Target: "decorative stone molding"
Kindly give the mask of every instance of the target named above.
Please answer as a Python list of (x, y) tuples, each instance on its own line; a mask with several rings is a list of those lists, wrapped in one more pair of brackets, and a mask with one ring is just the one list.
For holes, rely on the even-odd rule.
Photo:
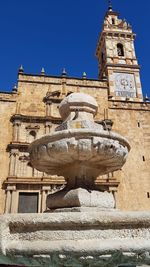
[(24, 185), (28, 185), (30, 180), (30, 186), (34, 185), (38, 185), (43, 188), (45, 186), (50, 188), (50, 191), (54, 191), (62, 189), (65, 183), (65, 181), (62, 176), (62, 178), (57, 177), (57, 179), (55, 178), (54, 180), (53, 178), (49, 176), (50, 177), (20, 177), (8, 176), (4, 183), (5, 187), (6, 185), (6, 189), (7, 191), (7, 186), (12, 185), (18, 185), (18, 186), (23, 184)]
[(16, 114), (12, 116), (11, 119), (12, 124), (15, 119), (19, 119), (21, 122), (25, 122), (31, 124), (31, 122), (34, 123), (45, 123), (45, 121), (54, 122), (57, 124), (60, 124), (62, 121), (61, 117), (60, 120), (58, 117), (57, 119), (44, 116), (33, 116)]
[(40, 127), (39, 125), (28, 125), (27, 127), (26, 125), (26, 130), (31, 131), (29, 130), (33, 130), (37, 131), (41, 128)]
[(13, 102), (16, 102), (17, 94), (15, 94), (12, 92), (0, 92), (0, 101), (5, 102), (11, 102), (9, 103)]
[(49, 90), (46, 94), (46, 95), (43, 100), (46, 104), (52, 104), (53, 102), (60, 103), (62, 99), (62, 96), (60, 99), (61, 94), (60, 90), (58, 90), (56, 91), (50, 92)]
[(59, 97), (61, 93), (60, 90), (56, 90), (58, 91), (47, 92), (46, 97), (47, 98), (55, 97)]
[(134, 101), (129, 100), (131, 101), (125, 102), (127, 101), (113, 100), (109, 100), (109, 108), (114, 109), (120, 109), (133, 110), (146, 111), (150, 111), (150, 102), (141, 102), (137, 101), (137, 103), (134, 99)]
[(20, 156), (19, 159), (19, 160), (25, 162), (23, 161), (27, 162), (25, 161), (30, 161), (30, 157), (26, 155), (22, 155), (24, 156)]
[(30, 143), (25, 143), (21, 142), (23, 143), (17, 142), (10, 142), (12, 143), (8, 144), (7, 149), (7, 151), (17, 150), (21, 152), (27, 152), (29, 144)]
[(13, 126), (20, 126), (21, 125), (21, 121), (19, 120), (14, 120), (13, 122)]

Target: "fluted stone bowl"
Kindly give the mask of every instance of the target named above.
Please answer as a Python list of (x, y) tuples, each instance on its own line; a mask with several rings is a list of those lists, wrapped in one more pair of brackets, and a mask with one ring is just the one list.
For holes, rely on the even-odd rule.
[(115, 133), (102, 130), (101, 131), (97, 131), (90, 129), (71, 129), (52, 133), (37, 140), (32, 143), (29, 148), (31, 161), (32, 165), (38, 170), (53, 175), (62, 175), (68, 179), (72, 179), (76, 177), (85, 177), (86, 180), (91, 179), (95, 179), (98, 175), (102, 175), (111, 172), (121, 169), (126, 160), (127, 155), (130, 148), (128, 141), (120, 135)]

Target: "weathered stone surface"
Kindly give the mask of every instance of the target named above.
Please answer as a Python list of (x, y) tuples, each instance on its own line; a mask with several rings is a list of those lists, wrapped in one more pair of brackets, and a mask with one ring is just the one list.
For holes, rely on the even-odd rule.
[(89, 192), (89, 191), (82, 188), (76, 188), (78, 189), (73, 189), (69, 191), (63, 190), (60, 192), (48, 195), (47, 200), (47, 207), (50, 209), (62, 208), (69, 207), (67, 208), (76, 207), (97, 207), (103, 209), (112, 209), (116, 206), (115, 205), (114, 197), (112, 193), (95, 191), (93, 190)]
[(78, 112), (78, 115), (83, 117), (81, 118), (84, 119), (84, 114), (86, 119), (88, 114), (89, 119), (93, 120), (93, 116), (90, 116), (90, 114), (96, 115), (98, 109), (98, 105), (94, 97), (91, 96), (87, 94), (81, 93), (74, 93), (72, 94), (71, 94), (62, 101), (59, 107), (59, 111), (61, 116), (63, 120), (71, 120), (74, 116), (75, 115), (74, 113)]
[(31, 158), (32, 165), (40, 171), (44, 171), (50, 174), (56, 174), (65, 176), (66, 178), (70, 178), (77, 177), (85, 175), (86, 178), (94, 177), (95, 178), (99, 175), (105, 174), (119, 169), (124, 165), (130, 147), (126, 139), (117, 134), (112, 132), (110, 133), (103, 131), (97, 131), (90, 129), (82, 129), (78, 130), (76, 129), (72, 129), (54, 133), (50, 135), (44, 137), (32, 143), (29, 149)]
[(103, 267), (105, 262), (108, 266), (115, 266), (123, 263), (150, 264), (150, 213), (142, 212), (104, 212), (95, 212), (53, 213), (47, 214), (5, 215), (0, 217), (0, 262), (25, 264), (29, 266), (44, 266), (42, 265), (51, 266), (52, 263), (55, 266), (61, 266), (62, 262), (66, 266), (88, 266), (85, 264), (90, 263), (92, 267), (94, 266)]

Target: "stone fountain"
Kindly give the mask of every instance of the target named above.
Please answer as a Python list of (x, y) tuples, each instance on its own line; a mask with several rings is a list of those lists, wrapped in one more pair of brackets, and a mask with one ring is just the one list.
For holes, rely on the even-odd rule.
[(60, 113), (64, 122), (53, 133), (46, 135), (32, 143), (29, 149), (32, 165), (40, 171), (44, 171), (52, 175), (63, 175), (66, 180), (66, 187), (62, 190), (48, 196), (47, 201), (47, 213), (41, 214), (14, 214), (1, 216), (0, 221), (0, 263), (10, 264), (16, 264), (24, 266), (85, 267), (108, 267), (123, 266), (150, 265), (150, 212), (123, 212), (115, 209), (115, 201), (113, 193), (105, 191), (101, 188), (97, 188), (95, 181), (98, 176), (121, 169), (125, 163), (130, 147), (128, 141), (120, 135), (110, 130), (110, 123), (104, 121), (97, 123), (94, 122), (94, 116), (97, 112), (98, 106), (94, 98), (88, 95), (79, 93), (72, 93), (60, 103)]
[(106, 174), (121, 169), (125, 162), (130, 148), (128, 141), (120, 135), (114, 132), (104, 130), (104, 123), (102, 122), (99, 124), (94, 122), (94, 116), (96, 115), (98, 107), (96, 100), (91, 96), (81, 93), (72, 93), (62, 101), (59, 108), (63, 123), (51, 134), (41, 138), (32, 143), (29, 149), (32, 165), (40, 171), (53, 175), (61, 175), (65, 177), (67, 184), (64, 190), (48, 196), (47, 202), (47, 206), (50, 210), (54, 209), (71, 208), (82, 208), (82, 210), (89, 207), (101, 209), (113, 209), (115, 205), (114, 197), (112, 193), (96, 191), (95, 181), (98, 176)]

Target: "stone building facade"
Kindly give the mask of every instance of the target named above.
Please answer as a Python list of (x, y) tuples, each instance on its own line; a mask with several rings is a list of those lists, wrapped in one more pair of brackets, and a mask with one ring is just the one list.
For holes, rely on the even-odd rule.
[(150, 103), (147, 99), (143, 99), (140, 78), (140, 69), (135, 53), (134, 42), (135, 36), (130, 25), (124, 20), (119, 19), (119, 14), (114, 12), (110, 6), (105, 16), (102, 31), (97, 45), (96, 54), (99, 64), (99, 80), (88, 79), (84, 73), (82, 79), (68, 77), (64, 71), (60, 77), (47, 76), (42, 70), (41, 75), (34, 75), (25, 73), (22, 67), (19, 69), (17, 86), (10, 93), (0, 92), (0, 120), (1, 124), (0, 139), (0, 167), (1, 171), (0, 178), (1, 187), (0, 192), (0, 213), (43, 212), (46, 207), (46, 196), (63, 187), (65, 182), (63, 177), (54, 177), (36, 170), (31, 166), (30, 160), (28, 152), (28, 147), (31, 142), (45, 134), (51, 133), (61, 122), (58, 107), (63, 98), (72, 92), (81, 92), (89, 94), (95, 97), (99, 105), (99, 111), (94, 120), (98, 123), (102, 121), (107, 129), (116, 131), (128, 139), (131, 146), (131, 151), (124, 167), (119, 171), (102, 177), (98, 177), (96, 183), (101, 191), (109, 190), (114, 193), (118, 209), (125, 210), (150, 210), (150, 155), (149, 151), (150, 147)]

